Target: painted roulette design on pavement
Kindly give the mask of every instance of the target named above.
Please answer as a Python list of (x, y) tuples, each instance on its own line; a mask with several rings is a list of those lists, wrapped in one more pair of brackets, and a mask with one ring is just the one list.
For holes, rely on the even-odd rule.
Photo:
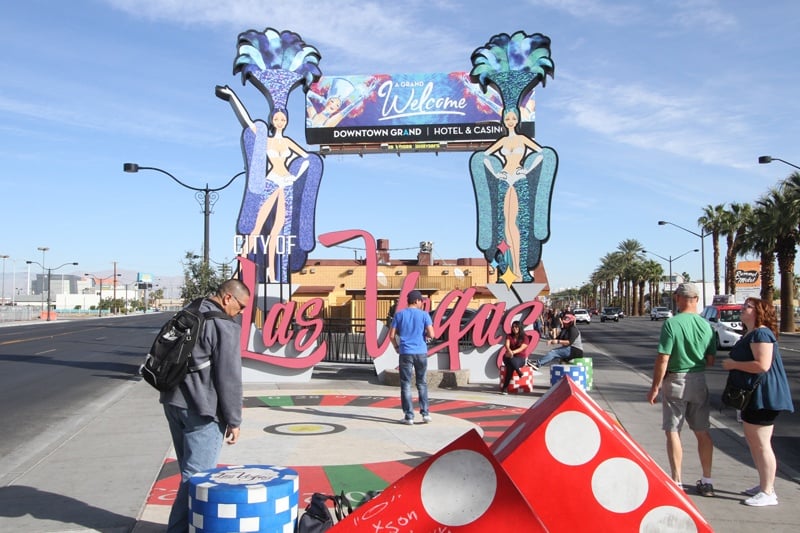
[[(396, 441), (412, 431), (422, 438), (427, 425), (407, 427), (398, 423), (402, 416), (399, 396), (322, 394), (293, 395), (248, 396), (244, 400), (246, 432), (251, 438), (250, 449), (256, 450), (260, 457), (250, 457), (243, 438), (232, 450), (239, 448), (236, 453), (247, 457), (242, 463), (264, 462), (292, 468), (299, 473), (301, 502), (314, 492), (337, 493), (344, 490), (352, 500), (359, 500), (363, 493), (372, 490), (381, 490), (404, 475), (459, 435), (471, 428), (478, 429), (487, 445), (491, 445), (527, 408), (464, 400), (430, 398), (430, 409), (437, 432), (441, 433), (443, 425), (453, 433), (438, 440), (422, 439), (421, 450), (408, 449), (406, 453), (391, 444), (383, 447), (372, 443), (356, 449), (342, 449), (342, 441), (336, 442), (342, 436), (364, 442), (374, 433), (375, 442), (385, 442), (384, 437)], [(179, 482), (177, 462), (167, 458), (147, 500), (148, 505), (171, 505)], [(303, 457), (284, 464), (280, 461), (273, 461), (275, 449), (291, 448)], [(291, 439), (291, 446), (277, 445), (275, 439)], [(347, 435), (359, 431), (365, 437)], [(380, 448), (388, 448), (384, 454)], [(322, 446), (323, 452), (316, 451)]]

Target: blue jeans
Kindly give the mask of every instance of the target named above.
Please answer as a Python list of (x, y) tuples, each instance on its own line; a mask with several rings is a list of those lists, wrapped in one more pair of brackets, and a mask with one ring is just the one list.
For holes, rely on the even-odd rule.
[(418, 354), (414, 355), (402, 354), (399, 357), (399, 367), (401, 386), (401, 403), (405, 418), (413, 420), (414, 414), (411, 387), (412, 371), (414, 371), (418, 393), (418, 399), (421, 416), (429, 416), (429, 411), (428, 392), (426, 380), (427, 360), (427, 354)]
[(537, 366), (542, 366), (546, 365), (556, 359), (569, 360), (571, 357), (571, 346), (562, 346), (549, 351), (536, 362)]
[(164, 403), (164, 410), (168, 423), (181, 475), (180, 486), (170, 513), (167, 533), (184, 533), (188, 531), (189, 509), (188, 480), (193, 474), (215, 468), (223, 442), (226, 425), (210, 417), (198, 415), (189, 410)]

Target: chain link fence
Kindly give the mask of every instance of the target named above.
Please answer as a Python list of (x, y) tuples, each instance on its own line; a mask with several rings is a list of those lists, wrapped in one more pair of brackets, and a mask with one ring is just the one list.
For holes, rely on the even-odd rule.
[(0, 306), (0, 323), (26, 321), (35, 320), (39, 318), (41, 309), (39, 307), (23, 306), (13, 306), (8, 305), (4, 306)]

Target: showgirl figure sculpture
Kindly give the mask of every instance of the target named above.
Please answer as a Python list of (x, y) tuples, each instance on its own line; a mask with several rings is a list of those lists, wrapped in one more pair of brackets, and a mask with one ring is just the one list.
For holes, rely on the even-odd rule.
[(521, 31), (510, 36), (503, 34), (494, 36), (487, 45), (476, 50), (472, 56), (473, 69), (470, 73), (484, 89), (491, 84), (500, 93), (503, 103), (502, 117), (507, 133), (484, 151), (474, 153), (469, 161), (476, 199), (478, 228), (477, 245), (491, 265), (497, 269), (499, 277), (507, 284), (533, 281), (532, 272), (541, 260), (542, 243), (549, 239), (549, 210), (557, 167), (557, 153), (550, 147), (542, 147), (531, 138), (519, 133), (520, 112), (519, 103), (541, 82), (544, 87), (547, 75), (553, 76), (554, 65), (550, 57), (550, 39), (540, 34), (527, 35)]
[(297, 33), (286, 31), (280, 33), (269, 27), (263, 33), (252, 30), (240, 34), (238, 40), (238, 54), (234, 62), (233, 74), (241, 73), (243, 85), (250, 82), (264, 95), (270, 108), (269, 124), (259, 119), (253, 120), (236, 94), (227, 86), (216, 86), (216, 96), (229, 102), (242, 127), (241, 143), (246, 172), (247, 183), (237, 223), (237, 234), (244, 236), (248, 255), (257, 265), (258, 282), (287, 282), (289, 273), (299, 271), (316, 244), (315, 219), (316, 202), (324, 164), (318, 154), (307, 152), (292, 139), (284, 134), (288, 121), (287, 104), (289, 93), (298, 85), (303, 84), (304, 90), (322, 75), (318, 65), (320, 55), (316, 48), (305, 44)]

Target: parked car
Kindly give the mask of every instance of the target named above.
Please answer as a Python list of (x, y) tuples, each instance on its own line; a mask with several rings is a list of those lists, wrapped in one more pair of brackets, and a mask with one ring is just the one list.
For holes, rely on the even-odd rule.
[(670, 318), (674, 315), (669, 308), (665, 307), (653, 307), (650, 312), (651, 321)]
[(573, 313), (575, 317), (576, 323), (587, 323), (587, 324), (591, 323), (591, 316), (588, 310), (584, 309), (575, 309)]
[(731, 347), (737, 342), (744, 332), (744, 328), (741, 319), (742, 304), (720, 304), (705, 307), (701, 314), (709, 323), (714, 331), (716, 341), (718, 349)]
[(605, 307), (601, 312), (600, 316), (601, 322), (612, 321), (618, 322), (619, 321), (621, 309), (617, 307)]

